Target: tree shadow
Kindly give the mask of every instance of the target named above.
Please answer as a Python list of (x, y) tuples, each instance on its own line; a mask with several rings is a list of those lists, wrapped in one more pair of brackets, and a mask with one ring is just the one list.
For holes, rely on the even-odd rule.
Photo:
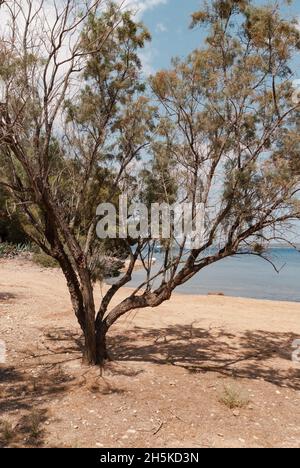
[[(43, 348), (27, 350), (22, 353), (20, 364), (15, 366), (0, 366), (0, 446), (5, 447), (26, 446), (39, 447), (44, 445), (44, 424), (47, 418), (47, 407), (52, 400), (56, 400), (71, 388), (76, 382), (75, 376), (63, 369), (62, 364), (75, 359), (74, 353), (80, 352), (77, 341), (73, 342), (73, 336), (69, 336), (69, 344), (64, 333), (63, 346), (58, 350), (51, 346), (51, 339), (47, 340)], [(9, 427), (8, 418), (14, 421), (13, 427)], [(58, 335), (58, 343), (60, 343), (60, 336)], [(59, 328), (58, 334), (63, 331)], [(71, 358), (67, 353), (71, 352)], [(19, 420), (15, 421), (17, 415)]]
[(126, 334), (115, 333), (110, 338), (110, 345), (112, 353), (112, 357), (118, 361), (140, 361), (161, 364), (167, 364), (182, 367), (193, 373), (216, 372), (224, 376), (252, 379), (261, 379), (281, 387), (286, 387), (296, 390), (300, 390), (300, 367), (296, 368), (291, 359), (293, 341), (299, 337), (292, 333), (277, 333), (258, 330), (254, 331), (248, 331), (236, 335), (219, 328), (208, 329), (196, 328), (193, 324), (188, 326), (179, 325), (157, 330), (147, 330), (137, 327), (131, 331), (126, 331)]
[[(113, 384), (105, 377), (108, 373), (112, 375), (121, 374), (131, 377), (142, 371), (129, 370), (128, 366), (120, 365), (112, 366), (108, 363), (104, 376), (101, 368), (85, 366), (82, 362), (83, 338), (77, 331), (73, 331), (60, 327), (54, 327), (46, 331), (40, 329), (43, 339), (20, 352), (20, 363), (15, 366), (0, 366), (0, 447), (19, 447), (23, 446), (42, 447), (44, 443), (44, 429), (43, 425), (47, 419), (48, 409), (51, 400), (59, 401), (65, 393), (82, 388), (94, 395), (125, 394), (127, 390)], [(7, 426), (9, 420), (13, 419), (17, 413), (18, 421), (14, 423), (12, 428)]]
[(85, 367), (75, 362), (81, 359), (83, 342), (78, 333), (62, 328), (53, 328), (44, 335), (44, 339), (37, 347), (25, 350), (19, 363), (15, 366), (0, 366), (0, 424), (8, 414), (19, 414), (19, 419), (14, 429), (18, 434), (10, 445), (5, 444), (2, 437), (5, 431), (0, 432), (0, 446), (43, 446), (44, 441), (43, 425), (47, 417), (47, 408), (52, 399), (57, 401), (60, 395), (83, 386), (90, 392), (106, 395), (116, 393), (123, 394), (127, 391), (113, 385), (107, 380), (106, 375), (122, 375), (129, 378), (136, 376), (145, 371), (138, 366), (129, 369), (128, 363), (150, 362), (155, 364), (181, 367), (192, 373), (212, 372), (227, 377), (235, 377), (243, 379), (262, 379), (277, 386), (300, 390), (300, 368), (296, 368), (291, 362), (292, 342), (299, 337), (292, 333), (275, 333), (258, 330), (234, 334), (220, 328), (202, 329), (195, 324), (171, 326), (163, 329), (145, 329), (137, 327), (125, 332), (116, 331), (109, 336), (109, 346), (111, 355), (114, 361), (105, 365), (105, 378), (100, 369)]
[(18, 297), (14, 294), (7, 292), (0, 292), (0, 302), (10, 301), (17, 298)]
[[(36, 448), (43, 447), (44, 443), (44, 439), (45, 433), (44, 424), (48, 418), (48, 413), (47, 409), (37, 409), (35, 408), (21, 417), (18, 423), (13, 429), (12, 434), (10, 438), (10, 446), (14, 448), (19, 448), (23, 447)], [(0, 436), (0, 446), (4, 447), (8, 445), (2, 431), (2, 441)]]
[(80, 336), (77, 331), (73, 331), (60, 327), (54, 327), (49, 329), (45, 334), (46, 341), (48, 342), (49, 346), (46, 346), (46, 349), (57, 355), (61, 354), (64, 355), (67, 353), (71, 355), (76, 355), (78, 358), (81, 357), (84, 351), (84, 341), (83, 336)]

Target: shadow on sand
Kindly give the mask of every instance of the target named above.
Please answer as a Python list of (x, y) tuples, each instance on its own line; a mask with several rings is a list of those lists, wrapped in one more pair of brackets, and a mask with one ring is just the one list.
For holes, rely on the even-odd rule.
[(242, 334), (235, 335), (218, 328), (208, 330), (194, 327), (193, 325), (187, 326), (178, 325), (163, 329), (155, 330), (147, 330), (136, 328), (123, 334), (113, 335), (110, 339), (110, 345), (112, 352), (112, 357), (118, 361), (133, 361), (150, 362), (162, 365), (166, 364), (180, 366), (191, 372), (216, 372), (222, 375), (248, 379), (261, 379), (278, 386), (290, 388), (296, 390), (300, 390), (300, 365), (297, 369), (291, 358), (293, 341), (298, 337), (292, 333), (275, 333), (263, 331), (248, 331)]
[(14, 294), (6, 292), (0, 292), (0, 303), (3, 302), (10, 301), (14, 299), (16, 299), (17, 296)]
[[(56, 399), (68, 389), (75, 378), (62, 370), (61, 364), (68, 361), (69, 357), (68, 353), (79, 353), (77, 338), (68, 332), (70, 342), (66, 343), (66, 334), (64, 330), (57, 328), (57, 341), (62, 351), (48, 348), (41, 350), (28, 350), (20, 355), (20, 365), (8, 366), (0, 365), (0, 447), (10, 446), (15, 447), (38, 447), (44, 445), (44, 430), (43, 425), (47, 419), (48, 413), (47, 407), (50, 401)], [(7, 415), (16, 416), (14, 424), (8, 424)]]
[[(193, 373), (213, 372), (225, 376), (243, 379), (261, 379), (277, 386), (300, 390), (300, 368), (291, 362), (292, 342), (298, 337), (292, 333), (274, 333), (257, 330), (235, 335), (219, 328), (201, 329), (192, 324), (188, 326), (179, 325), (157, 330), (137, 328), (122, 333), (114, 331), (109, 337), (110, 356), (115, 361), (107, 366), (112, 375), (135, 376), (144, 371), (140, 369), (129, 369), (127, 364), (131, 362), (148, 362), (160, 365), (170, 365), (179, 366)], [(107, 393), (123, 392), (123, 390), (112, 388), (108, 382), (102, 392), (97, 382), (91, 386), (85, 377), (90, 371), (78, 366), (76, 372), (67, 366), (81, 359), (82, 341), (78, 334), (62, 328), (54, 328), (45, 335), (45, 342), (35, 350), (27, 350), (18, 366), (12, 367), (0, 366), (0, 426), (5, 420), (6, 416), (20, 411), (21, 416), (15, 428), (17, 436), (10, 446), (43, 446), (44, 440), (43, 423), (47, 418), (47, 408), (52, 400), (57, 400), (73, 387), (85, 386), (88, 391)], [(0, 432), (0, 447), (9, 445), (3, 438), (3, 427)]]

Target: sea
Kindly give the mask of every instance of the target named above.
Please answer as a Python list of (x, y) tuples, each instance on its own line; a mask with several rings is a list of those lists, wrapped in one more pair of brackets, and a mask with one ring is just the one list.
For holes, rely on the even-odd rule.
[[(176, 292), (183, 294), (200, 295), (206, 295), (210, 293), (222, 293), (227, 296), (250, 298), (269, 300), (300, 302), (300, 253), (295, 249), (286, 247), (269, 249), (268, 256), (275, 265), (279, 273), (275, 271), (272, 265), (261, 258), (248, 255), (238, 255), (232, 258), (227, 258), (205, 268), (185, 284), (177, 288)], [(145, 280), (145, 274), (144, 270), (139, 270), (134, 272), (132, 280), (127, 286), (132, 287), (136, 287)], [(156, 263), (153, 268), (154, 273), (158, 271), (161, 266), (162, 258), (162, 254), (155, 252)]]

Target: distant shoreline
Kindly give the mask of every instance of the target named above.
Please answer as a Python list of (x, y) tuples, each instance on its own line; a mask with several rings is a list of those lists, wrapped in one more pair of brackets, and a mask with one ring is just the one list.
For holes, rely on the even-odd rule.
[[(192, 295), (201, 296), (205, 296), (209, 294), (218, 292), (223, 294), (227, 297), (233, 297), (285, 302), (300, 303), (300, 252), (287, 246), (278, 246), (273, 248), (268, 253), (278, 268), (279, 273), (275, 271), (271, 264), (258, 257), (243, 255), (228, 258), (206, 268), (185, 284), (176, 289), (175, 292), (188, 296)], [(136, 288), (145, 281), (145, 273), (140, 263), (133, 273), (132, 280), (128, 285), (131, 288)], [(154, 276), (159, 270), (162, 260), (162, 254), (156, 253), (156, 262), (153, 267)], [(114, 280), (107, 281), (110, 285)]]
[[(253, 297), (237, 296), (228, 295), (220, 291), (220, 292), (209, 291), (208, 293), (202, 293), (196, 294), (175, 290), (172, 295), (173, 296), (183, 297), (187, 297), (195, 299), (204, 298), (222, 298), (235, 300), (252, 301), (272, 303), (293, 304), (291, 305), (300, 304), (300, 301), (292, 301), (281, 299), (283, 300), (277, 299), (262, 299)], [(121, 290), (125, 290), (133, 292), (135, 290), (131, 287), (127, 286), (123, 286)], [(108, 287), (111, 285), (106, 282), (106, 286)], [(300, 323), (300, 317), (299, 320)], [(300, 313), (300, 308), (299, 311)]]

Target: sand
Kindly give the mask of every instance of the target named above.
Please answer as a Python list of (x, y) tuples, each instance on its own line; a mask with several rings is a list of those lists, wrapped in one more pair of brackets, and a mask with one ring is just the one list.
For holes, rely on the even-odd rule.
[[(113, 361), (106, 366), (102, 374), (99, 369), (91, 369), (81, 364), (80, 331), (72, 312), (64, 278), (58, 270), (45, 270), (24, 259), (0, 261), (0, 337), (7, 345), (7, 363), (0, 366), (0, 419), (10, 425), (12, 434), (8, 441), (0, 430), (0, 446), (100, 447), (300, 447), (300, 364), (293, 363), (291, 359), (293, 341), (300, 337), (300, 304), (214, 296), (174, 295), (172, 299), (158, 308), (130, 313), (111, 330), (109, 344)], [(233, 396), (235, 409), (224, 403), (225, 388)], [(130, 292), (124, 288), (113, 303), (119, 301)], [(98, 285), (95, 290), (95, 296), (98, 301), (102, 292)], [(33, 426), (37, 420), (39, 429), (33, 431)]]

